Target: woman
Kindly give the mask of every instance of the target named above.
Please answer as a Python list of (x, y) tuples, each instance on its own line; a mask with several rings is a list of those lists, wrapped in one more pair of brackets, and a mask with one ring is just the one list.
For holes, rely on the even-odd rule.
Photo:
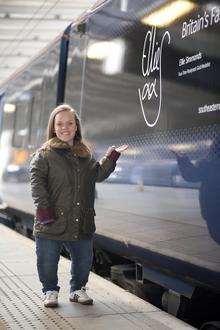
[(75, 111), (68, 105), (64, 104), (55, 108), (51, 113), (48, 124), (47, 141), (34, 155), (30, 164), (30, 171), (32, 195), (36, 208), (36, 214), (34, 226), (34, 233), (36, 240), (37, 265), (39, 278), (43, 286), (44, 302), (44, 307), (56, 307), (58, 303), (58, 294), (59, 290), (57, 272), (61, 249), (63, 245), (70, 252), (71, 260), (70, 301), (85, 304), (92, 304), (93, 300), (87, 294), (85, 289), (92, 263), (93, 253), (92, 239), (95, 228), (94, 218), (95, 214), (94, 206), (95, 184), (104, 180), (114, 171), (119, 154), (128, 148), (127, 144), (117, 148), (110, 147), (100, 162), (95, 161), (91, 154), (89, 149), (82, 140), (80, 121)]

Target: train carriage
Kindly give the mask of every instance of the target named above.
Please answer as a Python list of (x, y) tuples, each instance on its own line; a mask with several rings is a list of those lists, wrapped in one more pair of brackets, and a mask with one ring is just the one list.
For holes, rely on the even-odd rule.
[[(219, 30), (220, 14), (219, 2), (203, 1), (152, 1), (148, 0), (128, 1), (113, 0), (100, 2), (67, 28), (65, 32), (32, 61), (0, 86), (1, 128), (1, 163), (0, 167), (2, 208), (19, 229), (31, 233), (34, 208), (31, 200), (28, 170), (30, 156), (45, 140), (46, 125), (51, 111), (58, 103), (68, 103), (76, 109), (81, 119), (85, 137), (95, 156), (99, 158), (109, 145), (129, 144), (129, 149), (119, 160), (115, 171), (106, 182), (97, 185), (95, 246), (106, 267), (114, 266), (116, 260), (130, 264), (135, 283), (149, 286), (155, 284), (162, 288), (163, 298), (169, 308), (175, 295), (175, 314), (187, 319), (194, 309), (194, 305), (201, 310), (200, 315), (191, 315), (196, 325), (202, 322), (215, 319), (217, 313), (215, 307), (219, 302), (220, 284), (220, 211), (216, 201), (220, 196), (220, 176), (219, 172), (220, 158), (220, 102), (219, 98), (220, 78)], [(201, 175), (196, 177), (189, 173), (189, 167), (196, 171), (201, 164), (206, 164)], [(204, 305), (208, 298), (212, 307), (204, 313)]]

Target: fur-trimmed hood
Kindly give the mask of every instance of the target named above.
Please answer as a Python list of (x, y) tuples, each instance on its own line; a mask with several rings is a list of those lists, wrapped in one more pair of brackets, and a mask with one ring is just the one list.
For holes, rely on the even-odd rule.
[(69, 150), (71, 151), (79, 157), (85, 158), (89, 158), (91, 157), (91, 153), (89, 149), (84, 143), (76, 141), (74, 142), (73, 146), (70, 146), (68, 143), (61, 140), (56, 137), (54, 137), (52, 138), (46, 142), (45, 142), (41, 148), (43, 150), (60, 149)]

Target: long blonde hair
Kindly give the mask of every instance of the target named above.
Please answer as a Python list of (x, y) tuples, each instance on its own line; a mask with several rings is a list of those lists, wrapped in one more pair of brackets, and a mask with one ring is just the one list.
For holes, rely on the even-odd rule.
[(51, 112), (49, 119), (47, 129), (47, 141), (54, 137), (56, 137), (56, 134), (54, 130), (54, 124), (55, 118), (57, 114), (64, 111), (68, 111), (71, 113), (73, 113), (77, 128), (76, 133), (74, 137), (74, 142), (77, 142), (82, 143), (84, 144), (82, 140), (82, 137), (81, 126), (79, 118), (76, 112), (72, 107), (67, 104), (62, 104), (58, 106)]

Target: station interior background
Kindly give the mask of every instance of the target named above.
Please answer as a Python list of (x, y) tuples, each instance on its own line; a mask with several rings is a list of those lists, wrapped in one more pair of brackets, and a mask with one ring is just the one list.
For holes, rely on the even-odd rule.
[(92, 0), (0, 0), (0, 84), (12, 75), (14, 72), (27, 63), (34, 57), (66, 28), (69, 24), (94, 5), (98, 1)]

